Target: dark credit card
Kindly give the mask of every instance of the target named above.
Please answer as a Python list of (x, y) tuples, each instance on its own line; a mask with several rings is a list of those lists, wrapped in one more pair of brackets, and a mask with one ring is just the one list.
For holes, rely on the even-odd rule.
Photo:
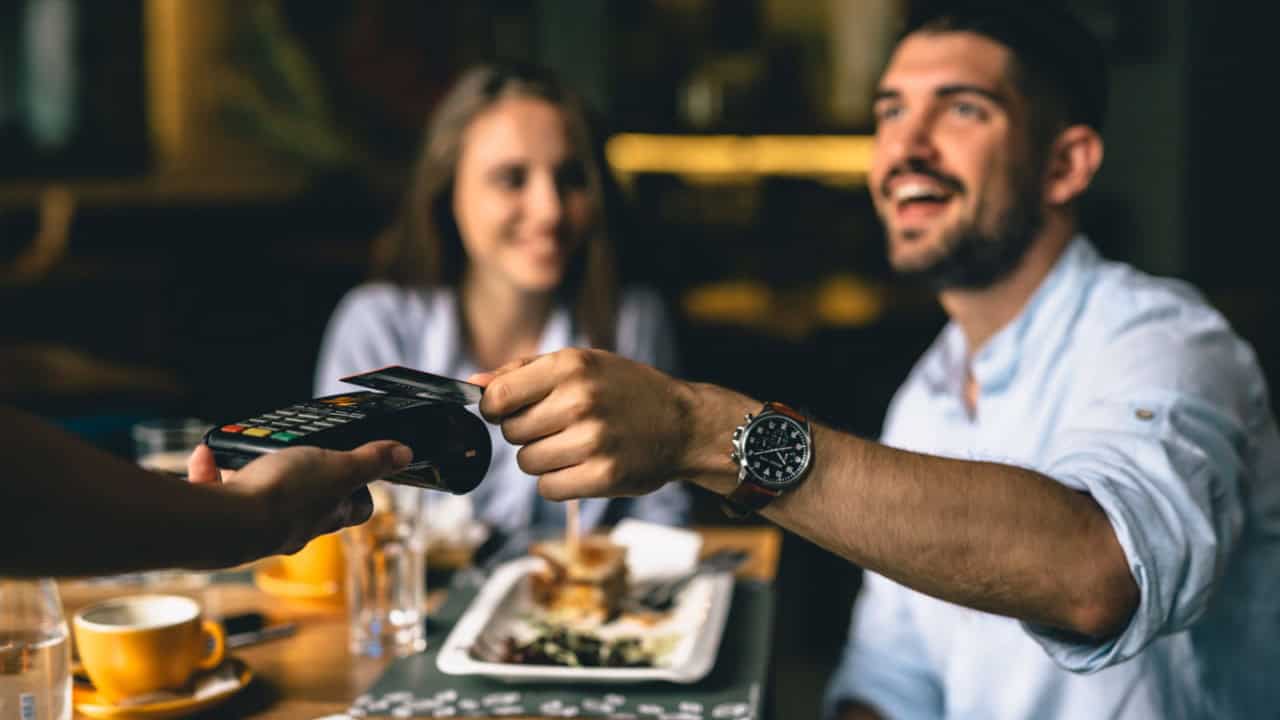
[(483, 395), (482, 386), (401, 366), (389, 366), (380, 369), (341, 378), (345, 382), (395, 395), (422, 398), (444, 404), (467, 405), (478, 403)]

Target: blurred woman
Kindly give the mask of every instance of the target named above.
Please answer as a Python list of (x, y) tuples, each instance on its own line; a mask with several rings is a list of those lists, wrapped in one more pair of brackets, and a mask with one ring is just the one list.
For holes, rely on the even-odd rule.
[[(466, 71), (429, 120), (418, 163), (397, 224), (374, 245), (375, 272), (384, 280), (353, 289), (339, 304), (326, 331), (317, 368), (316, 395), (354, 390), (336, 378), (393, 363), (460, 378), (521, 358), (576, 345), (608, 349), (669, 372), (675, 369), (672, 335), (658, 295), (647, 291), (618, 289), (605, 203), (608, 178), (579, 100), (550, 75), (532, 68), (485, 66)], [(527, 528), (547, 531), (564, 526), (564, 506), (538, 497), (535, 479), (519, 471), (515, 452), (496, 427), (490, 427), (494, 450), (489, 475), (471, 495), (480, 520), (511, 533)], [(689, 502), (684, 490), (674, 483), (658, 493), (641, 498), (582, 500), (579, 519), (584, 530), (628, 516), (668, 524), (687, 522)]]

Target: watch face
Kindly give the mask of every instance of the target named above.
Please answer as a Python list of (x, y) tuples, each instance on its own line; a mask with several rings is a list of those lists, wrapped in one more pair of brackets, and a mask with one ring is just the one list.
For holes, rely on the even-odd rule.
[(800, 423), (786, 416), (773, 414), (751, 423), (742, 440), (742, 447), (748, 472), (760, 483), (773, 487), (785, 487), (797, 481), (809, 465), (810, 447), (806, 432)]

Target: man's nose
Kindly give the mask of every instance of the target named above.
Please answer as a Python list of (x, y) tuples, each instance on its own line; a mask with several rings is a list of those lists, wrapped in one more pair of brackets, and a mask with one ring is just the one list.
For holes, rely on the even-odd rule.
[(934, 125), (932, 116), (927, 113), (913, 113), (904, 117), (896, 124), (886, 148), (890, 155), (890, 165), (913, 161), (923, 161), (931, 164), (937, 160), (938, 151), (933, 136)]

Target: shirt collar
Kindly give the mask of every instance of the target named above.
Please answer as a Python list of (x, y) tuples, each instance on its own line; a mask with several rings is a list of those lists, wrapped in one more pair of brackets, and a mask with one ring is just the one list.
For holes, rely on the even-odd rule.
[[(972, 372), (983, 392), (999, 391), (1015, 378), (1019, 360), (1027, 344), (1056, 324), (1043, 322), (1043, 318), (1068, 314), (1087, 285), (1087, 279), (1102, 259), (1090, 241), (1082, 233), (1073, 237), (1050, 271), (1015, 318), (993, 335), (973, 357)], [(956, 392), (963, 387), (968, 351), (966, 340), (958, 323), (950, 322), (943, 330), (933, 359), (924, 369), (924, 380), (934, 392)]]

